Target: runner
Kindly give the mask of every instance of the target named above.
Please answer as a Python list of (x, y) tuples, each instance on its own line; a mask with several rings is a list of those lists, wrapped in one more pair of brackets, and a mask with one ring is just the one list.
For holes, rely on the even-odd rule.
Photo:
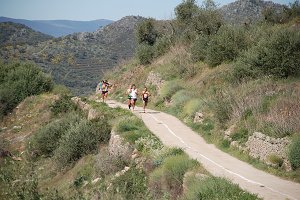
[(131, 103), (132, 111), (134, 111), (135, 105), (137, 100), (138, 92), (136, 88), (135, 84), (133, 84), (132, 87), (130, 94), (131, 98)]
[(107, 82), (109, 81), (106, 80), (104, 81), (102, 81), (101, 92), (102, 90), (102, 99), (104, 103), (105, 101), (105, 100), (108, 96), (108, 90), (110, 86), (111, 88), (111, 84)]
[(128, 87), (126, 95), (127, 93), (128, 96), (128, 107), (130, 110), (131, 106), (131, 94), (130, 96), (132, 89), (132, 85), (129, 85), (129, 89)]
[(150, 95), (149, 90), (148, 92), (147, 87), (145, 87), (142, 93), (143, 107), (143, 109), (145, 114), (145, 109), (148, 103), (148, 99)]

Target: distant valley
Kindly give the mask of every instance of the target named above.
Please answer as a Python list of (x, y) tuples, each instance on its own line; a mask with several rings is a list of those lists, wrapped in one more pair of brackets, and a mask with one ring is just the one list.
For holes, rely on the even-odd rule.
[(93, 32), (84, 32), (71, 34), (63, 37), (55, 38), (35, 31), (24, 25), (8, 22), (0, 23), (1, 33), (0, 48), (0, 57), (4, 59), (12, 59), (29, 60), (35, 62), (46, 72), (51, 74), (57, 83), (63, 84), (72, 89), (74, 94), (81, 95), (90, 93), (95, 87), (101, 76), (106, 69), (110, 69), (117, 65), (118, 62), (131, 58), (134, 54), (136, 46), (135, 35), (135, 26), (144, 19), (143, 17), (129, 16), (108, 25)]
[(112, 23), (113, 22), (112, 20), (104, 19), (95, 20), (89, 21), (84, 21), (62, 20), (34, 20), (16, 19), (4, 17), (0, 17), (0, 23), (3, 22), (12, 22), (26, 25), (34, 30), (38, 31), (42, 33), (50, 35), (56, 37), (67, 36), (65, 35), (72, 34), (78, 32), (92, 32), (102, 27)]

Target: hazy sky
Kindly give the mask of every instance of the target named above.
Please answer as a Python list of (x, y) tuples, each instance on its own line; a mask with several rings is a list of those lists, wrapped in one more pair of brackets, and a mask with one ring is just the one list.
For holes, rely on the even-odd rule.
[[(80, 20), (82, 21), (100, 19), (106, 19), (117, 20), (128, 15), (139, 15), (145, 17), (152, 17), (158, 19), (168, 19), (172, 18), (174, 9), (183, 0), (0, 0), (0, 16), (23, 19), (39, 20), (50, 19), (57, 19)], [(214, 0), (219, 5), (224, 5), (234, 1), (235, 0)], [(287, 4), (290, 2), (294, 2), (294, 0), (272, 0), (275, 2), (283, 4)], [(198, 4), (201, 4), (202, 0), (197, 0)]]

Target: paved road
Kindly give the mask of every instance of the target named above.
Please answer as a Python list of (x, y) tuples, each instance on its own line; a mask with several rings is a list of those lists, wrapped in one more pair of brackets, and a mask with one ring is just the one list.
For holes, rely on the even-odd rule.
[[(224, 177), (239, 185), (243, 189), (255, 194), (267, 200), (298, 199), (300, 200), (300, 184), (285, 180), (282, 179), (259, 170), (250, 165), (235, 158), (221, 151), (211, 144), (207, 144), (204, 139), (188, 127), (175, 117), (165, 113), (147, 109), (146, 113), (142, 113), (142, 108), (138, 108), (133, 112), (141, 118), (149, 129), (162, 141), (164, 145), (172, 147), (180, 147), (191, 157), (197, 160), (212, 174), (216, 176)], [(128, 109), (126, 105), (112, 101), (107, 101), (108, 105), (112, 107), (120, 107)]]

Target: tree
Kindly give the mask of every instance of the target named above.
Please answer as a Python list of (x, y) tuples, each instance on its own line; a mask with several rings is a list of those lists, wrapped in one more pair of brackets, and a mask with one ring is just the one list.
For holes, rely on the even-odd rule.
[(184, 25), (189, 25), (193, 19), (199, 8), (196, 4), (195, 1), (196, 0), (185, 0), (175, 8), (175, 12), (176, 18), (179, 23), (179, 24)]
[(158, 32), (155, 30), (154, 25), (154, 19), (150, 18), (149, 18), (138, 24), (137, 29), (137, 34), (136, 32), (138, 42), (139, 44), (143, 43), (153, 46), (158, 36)]

